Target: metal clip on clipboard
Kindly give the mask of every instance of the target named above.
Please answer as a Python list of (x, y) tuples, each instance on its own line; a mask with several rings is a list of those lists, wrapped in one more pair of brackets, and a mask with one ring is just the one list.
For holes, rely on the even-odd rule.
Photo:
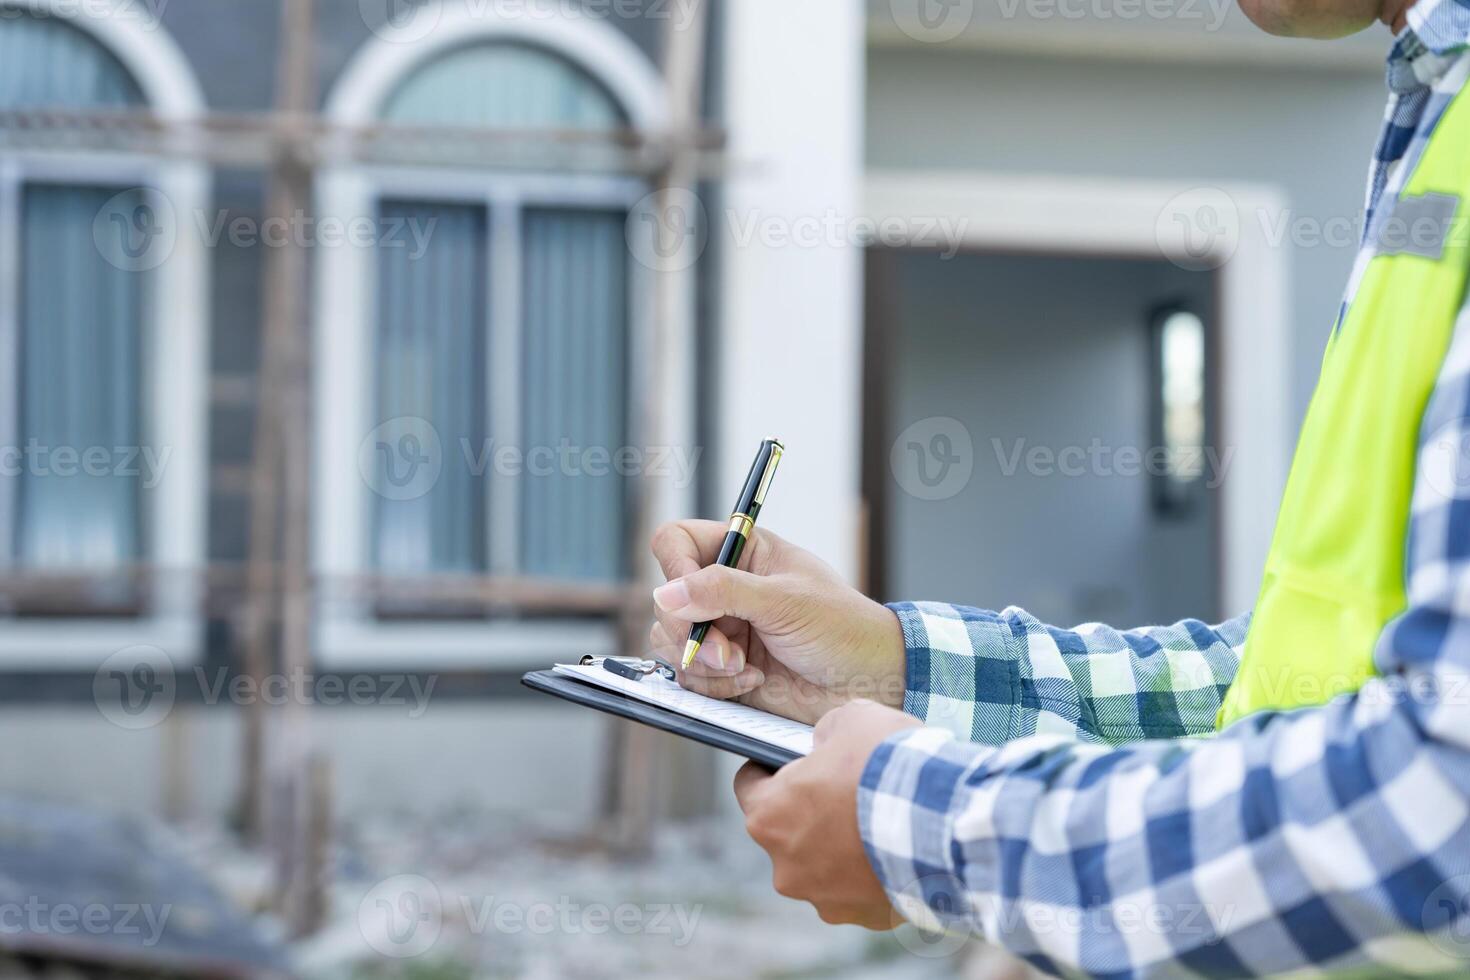
[(656, 673), (673, 683), (676, 679), (675, 669), (669, 664), (656, 658), (648, 659), (621, 657), (599, 657), (588, 655), (580, 659), (579, 664), (583, 666), (601, 666), (610, 672), (630, 680), (639, 681), (651, 674)]

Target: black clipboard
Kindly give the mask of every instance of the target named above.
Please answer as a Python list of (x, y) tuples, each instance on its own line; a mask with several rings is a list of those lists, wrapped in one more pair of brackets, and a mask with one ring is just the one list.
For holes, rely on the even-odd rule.
[(677, 713), (656, 704), (646, 702), (545, 669), (525, 673), (521, 683), (532, 689), (610, 714), (630, 720), (744, 757), (774, 770), (800, 758), (800, 754)]

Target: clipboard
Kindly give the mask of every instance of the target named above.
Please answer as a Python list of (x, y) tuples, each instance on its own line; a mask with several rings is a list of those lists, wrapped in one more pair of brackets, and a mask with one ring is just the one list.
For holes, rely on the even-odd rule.
[(801, 757), (798, 753), (679, 713), (664, 707), (586, 683), (548, 669), (527, 672), (522, 678), (522, 684), (529, 688), (587, 707), (636, 722), (743, 757), (775, 770)]

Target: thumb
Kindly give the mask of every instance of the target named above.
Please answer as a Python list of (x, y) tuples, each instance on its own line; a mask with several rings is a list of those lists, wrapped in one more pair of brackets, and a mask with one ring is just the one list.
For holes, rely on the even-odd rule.
[(847, 726), (851, 717), (871, 702), (864, 699), (856, 699), (826, 712), (815, 724), (813, 734), (813, 746), (818, 747), (832, 739), (834, 735)]
[(771, 578), (716, 565), (701, 569), (667, 583), (654, 592), (654, 600), (662, 610), (688, 622), (712, 621), (727, 616), (744, 620), (758, 627), (768, 625), (783, 592)]

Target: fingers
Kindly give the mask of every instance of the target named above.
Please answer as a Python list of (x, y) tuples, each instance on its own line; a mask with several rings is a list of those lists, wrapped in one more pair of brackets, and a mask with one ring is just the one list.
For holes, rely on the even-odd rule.
[[(657, 529), (652, 538), (651, 549), (667, 579), (674, 579), (710, 565), (715, 561), (729, 529), (728, 523), (699, 520), (686, 520), (666, 523)], [(744, 547), (741, 563), (747, 569), (764, 570), (778, 551), (784, 552), (782, 540), (768, 530), (755, 528)]]
[(734, 793), (742, 811), (748, 814), (761, 795), (767, 788), (773, 773), (757, 763), (748, 760), (737, 772), (734, 778)]
[[(722, 669), (702, 663), (697, 658), (687, 667), (679, 666), (678, 653), (669, 662), (675, 665), (675, 672), (679, 678), (679, 683), (685, 690), (703, 694), (707, 698), (717, 698), (724, 701), (749, 693), (767, 681), (765, 672), (746, 663), (744, 651), (735, 646), (735, 655), (732, 660), (739, 660), (739, 666), (731, 669)], [(678, 652), (683, 653), (682, 645)]]
[[(650, 645), (664, 659), (679, 665), (691, 623), (708, 621), (718, 624), (710, 629), (689, 669), (679, 669), (679, 682), (688, 689), (714, 698), (731, 699), (751, 692), (764, 682), (764, 673), (747, 662), (745, 648), (730, 638), (732, 630), (749, 637), (745, 611), (768, 608), (777, 592), (759, 576), (711, 565), (718, 553), (729, 527), (723, 523), (691, 520), (665, 524), (654, 534), (653, 552), (670, 582), (654, 591), (657, 621), (650, 634)], [(757, 535), (746, 549), (748, 557), (759, 539)]]
[[(753, 691), (764, 683), (764, 673), (757, 668), (746, 664), (744, 650), (721, 637), (720, 641), (729, 645), (731, 666), (723, 669), (706, 664), (697, 659), (687, 669), (680, 666), (683, 645), (682, 640), (675, 642), (661, 624), (655, 624), (650, 633), (650, 643), (655, 655), (676, 666), (678, 681), (685, 689), (721, 700), (733, 699)], [(716, 631), (711, 630), (711, 638)]]
[[(744, 671), (747, 665), (746, 655), (740, 645), (732, 642), (727, 642), (725, 651), (706, 653), (705, 647), (709, 645), (708, 636), (687, 669), (696, 675), (714, 677), (736, 675)], [(679, 647), (679, 656), (683, 655), (683, 646)]]
[(715, 561), (728, 529), (726, 524), (711, 521), (687, 520), (667, 523), (658, 528), (652, 539), (652, 550), (666, 577), (672, 579), (687, 575)]
[[(684, 639), (680, 638), (676, 642), (662, 623), (654, 623), (648, 635), (648, 643), (656, 656), (675, 666), (675, 673), (683, 689), (725, 701), (749, 693), (766, 682), (766, 673), (745, 663), (745, 650), (720, 636), (719, 642), (729, 646), (729, 667), (713, 667), (697, 659), (686, 668), (679, 666), (679, 660), (684, 654)], [(715, 634), (712, 628), (703, 645), (709, 645)], [(700, 647), (700, 654), (704, 655), (704, 646)]]
[(668, 582), (654, 591), (654, 600), (659, 609), (685, 622), (710, 621), (729, 616), (748, 621), (757, 628), (772, 621), (784, 594), (772, 578), (714, 564)]
[[(730, 639), (727, 634), (717, 627), (712, 627), (707, 633), (689, 669), (704, 675), (732, 675), (738, 673), (746, 667), (746, 652), (741, 644)], [(659, 657), (673, 664), (681, 664), (686, 640), (689, 634), (689, 626), (661, 615), (650, 631), (650, 648)]]
[(734, 700), (752, 692), (764, 683), (764, 674), (758, 668), (748, 667), (739, 674), (731, 676), (702, 676), (684, 672), (680, 679), (681, 686), (687, 690), (718, 700)]

